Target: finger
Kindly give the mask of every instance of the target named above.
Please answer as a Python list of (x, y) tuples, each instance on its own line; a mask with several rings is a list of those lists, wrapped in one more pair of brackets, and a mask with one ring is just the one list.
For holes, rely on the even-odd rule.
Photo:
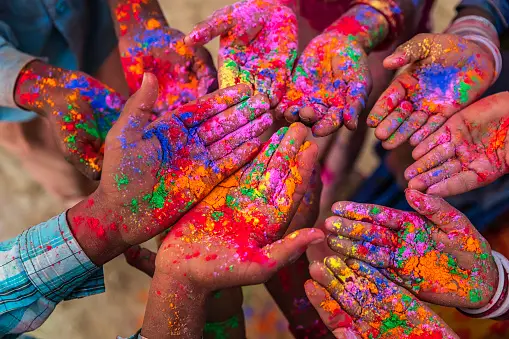
[(148, 275), (149, 277), (153, 277), (155, 270), (155, 264), (156, 254), (149, 250), (136, 245), (129, 248), (124, 254), (125, 257), (128, 264), (134, 267)]
[[(194, 127), (202, 123), (213, 116), (249, 98), (252, 94), (252, 90), (248, 85), (240, 84), (231, 87), (225, 88), (204, 96), (192, 102), (179, 107), (173, 112), (184, 124), (188, 128)], [(161, 120), (170, 119), (171, 114), (165, 114), (160, 118)]]
[(375, 136), (380, 140), (387, 140), (401, 125), (413, 112), (413, 106), (410, 102), (405, 100), (400, 103), (377, 127), (375, 130)]
[(258, 137), (245, 142), (230, 153), (216, 162), (217, 169), (218, 170), (214, 172), (219, 174), (220, 181), (227, 177), (231, 175), (248, 163), (257, 155), (259, 151), (261, 146), (261, 142)]
[(329, 235), (327, 238), (328, 246), (334, 251), (348, 257), (366, 261), (377, 267), (384, 268), (389, 267), (391, 263), (390, 259), (392, 251), (386, 247), (376, 246), (369, 242), (352, 240), (346, 237), (338, 235)]
[[(307, 129), (302, 123), (294, 123), (289, 128), (267, 166), (266, 174), (260, 183), (261, 190), (266, 192), (266, 197), (274, 197), (286, 184), (286, 179), (290, 173), (290, 167), (296, 165), (295, 158), (306, 138), (307, 134)], [(296, 167), (294, 170), (298, 170)]]
[(321, 285), (325, 287), (331, 296), (337, 301), (338, 301), (343, 310), (347, 312), (351, 316), (357, 317), (362, 311), (361, 307), (355, 299), (350, 294), (346, 292), (343, 284), (335, 277), (333, 272), (323, 263), (314, 262), (310, 266), (309, 271), (312, 278)]
[(299, 117), (302, 122), (308, 125), (310, 125), (317, 122), (320, 116), (322, 116), (318, 110), (317, 109), (317, 105), (310, 106), (309, 103), (299, 110)]
[(453, 231), (464, 229), (465, 225), (471, 225), (466, 216), (452, 206), (443, 199), (439, 197), (421, 193), (421, 192), (407, 188), (405, 195), (408, 202), (413, 209), (420, 214), (423, 215), (445, 232), (449, 233)]
[(266, 257), (270, 259), (269, 270), (267, 278), (268, 278), (285, 266), (297, 260), (306, 250), (309, 245), (314, 244), (318, 244), (324, 241), (325, 237), (324, 233), (320, 230), (315, 228), (306, 228), (304, 229), (298, 230), (290, 234), (282, 239), (275, 242), (264, 247), (262, 251)]
[(461, 172), (443, 181), (437, 183), (431, 186), (427, 189), (426, 193), (436, 195), (442, 197), (447, 197), (456, 195), (468, 192), (473, 190), (482, 186), (479, 182), (479, 178), (478, 174), (473, 171), (461, 171)]
[(340, 235), (354, 240), (358, 240), (372, 243), (372, 244), (377, 246), (392, 247), (396, 245), (397, 241), (397, 237), (395, 233), (384, 227), (369, 223), (358, 221), (353, 221), (351, 220), (333, 216), (326, 219), (325, 226), (327, 230), (336, 235)]
[(232, 16), (233, 10), (233, 6), (227, 6), (216, 11), (206, 19), (200, 22), (185, 36), (184, 41), (187, 45), (204, 45), (216, 37), (224, 34), (234, 27), (237, 21)]
[(414, 179), (419, 175), (419, 176), (426, 172), (438, 167), (455, 156), (456, 153), (454, 144), (450, 142), (446, 142), (448, 143), (441, 144), (434, 148), (428, 153), (420, 158), (414, 163), (408, 167), (405, 171), (405, 177), (407, 180)]
[(288, 80), (290, 73), (288, 69), (284, 68), (277, 72), (275, 80), (271, 82), (270, 88), (268, 92), (269, 93), (269, 97), (271, 108), (277, 107), (283, 97), (284, 93), (286, 89), (286, 83)]
[[(341, 127), (343, 123), (343, 114), (344, 112), (342, 108), (336, 107), (332, 107), (327, 110), (326, 114), (323, 119), (319, 120), (317, 123), (312, 126), (312, 131), (314, 136), (319, 137), (324, 137), (330, 135)], [(350, 126), (354, 125), (353, 121)]]
[(443, 164), (430, 170), (418, 175), (409, 181), (408, 187), (414, 189), (418, 190), (423, 191), (427, 189), (433, 185), (447, 179), (452, 176), (462, 171), (462, 166), (458, 159), (450, 159)]
[(451, 142), (452, 139), (450, 130), (447, 125), (443, 127), (419, 143), (415, 148), (412, 153), (412, 157), (416, 160), (420, 159), (420, 158), (439, 145), (445, 144)]
[[(348, 95), (346, 99), (346, 105), (347, 109), (344, 110), (343, 115), (343, 120), (346, 127), (350, 130), (356, 130), (358, 124), (358, 120), (359, 116), (365, 107), (367, 102), (368, 94), (371, 90), (371, 83), (367, 84), (358, 83), (350, 84), (348, 91)], [(371, 79), (370, 75), (366, 78)], [(360, 91), (360, 94), (355, 93)]]
[[(309, 279), (304, 285), (305, 292), (309, 300), (328, 329), (333, 332), (337, 330), (339, 331), (344, 329), (346, 330), (353, 325), (351, 317), (346, 312), (342, 310), (338, 302), (334, 300), (328, 291), (316, 281)], [(336, 338), (341, 338), (340, 336), (336, 336)]]
[(333, 213), (341, 217), (353, 220), (368, 222), (389, 228), (397, 230), (402, 228), (407, 219), (411, 214), (407, 212), (378, 205), (370, 204), (366, 204), (344, 201), (333, 203), (332, 209)]
[(438, 115), (432, 115), (428, 120), (426, 124), (421, 128), (411, 137), (410, 142), (411, 146), (416, 146), (429, 136), (440, 128), (447, 120), (446, 116)]
[(373, 107), (367, 118), (367, 125), (370, 127), (376, 127), (396, 108), (405, 97), (406, 91), (401, 82), (396, 78), (389, 87), (389, 88), (384, 91)]
[(238, 147), (248, 140), (256, 138), (263, 134), (273, 123), (272, 116), (270, 113), (266, 113), (226, 136), (222, 139), (212, 144), (208, 148), (212, 160), (216, 161), (226, 156), (232, 152)]
[(264, 113), (267, 112), (270, 107), (268, 99), (265, 95), (258, 94), (241, 103), (222, 112), (205, 121), (203, 124), (198, 127), (198, 135), (207, 146), (217, 141), (240, 128)]
[(405, 43), (399, 46), (392, 54), (385, 58), (383, 62), (383, 66), (388, 69), (394, 69), (399, 68), (426, 58), (428, 57), (432, 40), (432, 36), (429, 34), (418, 34), (413, 38)]
[(417, 111), (410, 115), (408, 119), (403, 122), (396, 132), (393, 134), (386, 140), (382, 142), (382, 145), (385, 149), (390, 150), (394, 149), (400, 146), (404, 143), (420, 128), (425, 124), (428, 118), (427, 114), (421, 111)]
[[(126, 142), (129, 142), (132, 138), (139, 139), (139, 133), (147, 126), (152, 114), (152, 109), (158, 97), (158, 81), (155, 75), (148, 73), (144, 73), (142, 84), (138, 90), (127, 101), (114, 128), (118, 128)], [(114, 137), (117, 138), (118, 134)]]
[(293, 123), (299, 120), (299, 114), (300, 110), (299, 106), (293, 105), (287, 109), (285, 110), (284, 115), (286, 121), (290, 123)]

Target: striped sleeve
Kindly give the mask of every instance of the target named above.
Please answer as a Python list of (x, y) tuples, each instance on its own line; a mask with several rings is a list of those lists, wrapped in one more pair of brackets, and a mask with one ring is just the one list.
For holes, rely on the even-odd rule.
[(6, 334), (16, 334), (34, 330), (40, 326), (48, 317), (60, 301), (83, 297), (100, 293), (104, 291), (104, 282), (102, 269), (94, 265), (82, 250), (69, 229), (64, 213), (36, 226), (30, 228), (15, 238), (0, 244), (0, 337)]

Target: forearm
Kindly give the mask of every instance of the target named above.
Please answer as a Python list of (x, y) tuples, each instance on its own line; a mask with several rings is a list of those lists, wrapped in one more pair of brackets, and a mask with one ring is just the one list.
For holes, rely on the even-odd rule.
[(309, 301), (304, 290), (304, 283), (311, 278), (309, 274), (309, 263), (305, 254), (292, 264), (283, 268), (271, 279), (265, 283), (267, 289), (287, 319), (289, 323), (290, 330), (296, 338), (335, 338), (323, 323), (318, 314)]
[(141, 334), (143, 336), (149, 339), (170, 338), (193, 339), (202, 337), (205, 321), (205, 306), (207, 297), (207, 293), (192, 286), (188, 281), (175, 279), (175, 277), (164, 275), (159, 275), (156, 269), (149, 293), (149, 299), (147, 303)]
[(243, 296), (241, 287), (235, 287), (215, 292), (209, 296), (206, 303), (206, 322), (203, 335), (205, 339), (217, 339), (228, 338), (233, 339), (246, 337), (245, 330), (244, 316), (242, 308)]
[(131, 246), (123, 241), (120, 233), (122, 229), (122, 218), (106, 208), (99, 197), (95, 193), (68, 210), (67, 215), (67, 219), (70, 229), (83, 250), (94, 264), (101, 266), (125, 252)]

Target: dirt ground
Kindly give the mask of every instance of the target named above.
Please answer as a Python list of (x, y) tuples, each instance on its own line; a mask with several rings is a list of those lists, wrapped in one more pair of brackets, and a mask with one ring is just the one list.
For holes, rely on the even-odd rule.
[[(148, 277), (130, 268), (121, 257), (105, 266), (107, 292), (101, 295), (60, 304), (52, 315), (42, 327), (33, 333), (37, 338), (113, 338), (117, 335), (128, 336), (135, 332), (141, 325), (145, 302), (150, 281)], [(0, 148), (0, 240), (4, 240), (16, 235), (25, 229), (63, 211), (63, 207), (43, 191), (41, 187), (30, 178), (15, 159)], [(255, 315), (265, 321), (254, 323), (248, 322), (248, 338), (289, 338), (284, 332), (284, 322), (279, 314), (275, 313), (267, 303), (268, 294), (261, 287), (248, 287), (245, 292), (245, 311), (247, 319), (252, 319)], [(185, 32), (213, 11), (233, 1), (225, 0), (162, 0), (161, 2), (171, 25)], [(434, 28), (439, 31), (445, 28), (453, 14), (453, 9), (457, 1), (453, 0), (438, 0), (434, 10)], [(361, 175), (367, 176), (377, 164), (372, 151), (372, 141), (366, 147), (356, 167)], [(212, 53), (216, 56), (217, 42), (209, 46)]]

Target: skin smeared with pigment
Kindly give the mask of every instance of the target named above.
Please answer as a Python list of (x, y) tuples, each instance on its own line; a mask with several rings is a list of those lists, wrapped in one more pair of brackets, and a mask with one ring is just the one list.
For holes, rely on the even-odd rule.
[(409, 187), (445, 197), (463, 193), (489, 184), (509, 172), (508, 134), (509, 130), (509, 92), (504, 92), (483, 99), (464, 109), (448, 120), (444, 126), (431, 135), (415, 148), (412, 155), (417, 161), (406, 169), (405, 176), (409, 180)]
[(48, 65), (38, 61), (34, 61), (26, 66), (20, 73), (16, 84), (15, 97), (17, 104), (23, 108), (31, 110), (50, 119), (69, 160), (75, 164), (83, 173), (94, 179), (98, 179), (102, 170), (103, 146), (106, 136), (112, 125), (118, 117), (125, 101), (122, 96), (96, 79), (81, 72), (66, 70)]
[(371, 79), (367, 62), (367, 53), (386, 37), (388, 30), (388, 25), (383, 15), (371, 7), (363, 4), (352, 8), (320, 35), (312, 40), (299, 58), (292, 75), (292, 80), (284, 97), (277, 109), (279, 116), (284, 116), (289, 121), (295, 121), (299, 119), (306, 123), (313, 125), (312, 129), (314, 134), (318, 136), (325, 136), (338, 129), (344, 122), (349, 129), (355, 129), (357, 125), (357, 118), (365, 104), (371, 88)]
[(422, 300), (448, 306), (479, 308), (488, 303), (494, 293), (497, 284), (496, 267), (492, 257), (490, 247), (486, 240), (478, 233), (465, 216), (453, 208), (440, 198), (424, 195), (414, 190), (410, 190), (406, 193), (409, 204), (420, 214), (396, 210), (376, 205), (341, 202), (336, 203), (333, 207), (334, 213), (340, 217), (332, 217), (327, 220), (327, 228), (334, 233), (328, 240), (332, 249), (344, 255), (365, 261), (377, 267), (384, 268), (383, 273), (395, 282), (407, 288)]
[(275, 107), (280, 101), (290, 76), (297, 54), (297, 22), (295, 14), (290, 7), (278, 1), (256, 0), (245, 0), (223, 8), (215, 12), (208, 18), (194, 27), (185, 40), (187, 45), (201, 45), (220, 35), (219, 63), (219, 84), (221, 88), (240, 83), (248, 84), (258, 93), (267, 95), (271, 102), (271, 106)]
[(154, 108), (157, 113), (164, 113), (174, 109), (181, 105), (194, 100), (217, 88), (216, 72), (209, 54), (204, 48), (190, 48), (183, 43), (184, 34), (169, 26), (156, 0), (118, 0), (114, 6), (115, 17), (119, 36), (119, 43), (122, 64), (130, 90), (133, 94), (140, 86), (144, 72), (150, 72), (156, 75), (158, 79), (160, 96)]
[[(364, 263), (352, 260), (347, 266), (339, 257), (326, 257), (324, 264), (316, 263), (310, 267), (311, 275), (316, 282), (325, 287), (330, 294), (353, 319), (353, 324), (350, 328), (358, 338), (402, 338), (406, 339), (429, 338), (458, 338), (454, 332), (435, 314), (427, 307), (403, 289), (388, 280), (376, 270)], [(338, 325), (337, 332), (342, 329)], [(336, 329), (331, 328), (334, 334)], [(315, 304), (315, 308), (320, 306)]]
[(378, 138), (383, 141), (383, 146), (388, 149), (393, 149), (408, 140), (414, 146), (439, 128), (448, 118), (480, 97), (491, 84), (495, 76), (494, 61), (489, 51), (485, 51), (482, 46), (455, 35), (443, 34), (420, 34), (401, 46), (390, 56), (384, 60), (384, 66), (393, 69), (411, 65), (397, 76), (389, 87), (378, 100), (368, 117), (367, 124), (372, 127), (376, 127), (375, 133)]
[[(272, 123), (270, 114), (266, 112), (269, 106), (266, 98), (257, 96), (247, 99), (251, 92), (247, 86), (238, 86), (225, 89), (203, 97), (151, 122), (153, 106), (157, 98), (157, 79), (152, 75), (146, 75), (148, 83), (132, 96), (131, 105), (124, 108), (124, 117), (120, 125), (115, 124), (107, 138), (105, 149), (104, 174), (98, 189), (89, 199), (80, 203), (76, 209), (68, 212), (68, 217), (75, 235), (83, 236), (85, 241), (96, 242), (90, 245), (98, 252), (114, 243), (118, 249), (139, 243), (153, 237), (169, 227), (193, 206), (207, 195), (216, 185), (250, 161), (259, 148), (260, 142), (258, 138)], [(223, 129), (212, 128), (217, 120), (223, 121)]]
[[(323, 240), (323, 233), (317, 230), (309, 229), (294, 232), (281, 240), (303, 196), (310, 178), (317, 151), (317, 146), (304, 141), (307, 133), (305, 127), (299, 124), (281, 130), (273, 136), (251, 163), (220, 184), (200, 203), (180, 219), (170, 231), (160, 248), (157, 256), (155, 281), (164, 280), (168, 276), (181, 281), (186, 281), (196, 289), (206, 293), (223, 288), (258, 283), (266, 280), (282, 266), (300, 257), (310, 242)], [(153, 304), (164, 302), (158, 298), (153, 283)], [(195, 325), (189, 324), (181, 332)], [(166, 316), (173, 317), (170, 311)], [(185, 303), (181, 303), (182, 308), (186, 307)]]

